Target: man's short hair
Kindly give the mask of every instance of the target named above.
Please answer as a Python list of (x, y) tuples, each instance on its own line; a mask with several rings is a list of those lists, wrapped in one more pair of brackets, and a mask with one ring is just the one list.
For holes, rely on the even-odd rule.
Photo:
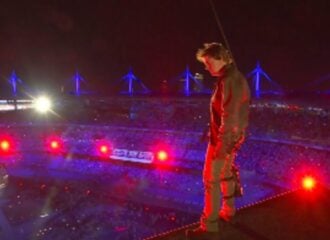
[(232, 58), (230, 53), (221, 43), (213, 42), (211, 43), (204, 43), (203, 48), (198, 49), (197, 54), (196, 52), (196, 57), (198, 61), (203, 62), (203, 58), (207, 56), (211, 57), (218, 60), (223, 59), (225, 62), (230, 63), (232, 62)]

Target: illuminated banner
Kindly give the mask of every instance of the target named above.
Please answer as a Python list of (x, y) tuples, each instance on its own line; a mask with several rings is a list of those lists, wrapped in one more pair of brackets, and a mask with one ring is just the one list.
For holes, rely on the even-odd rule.
[(9, 111), (25, 109), (33, 108), (33, 104), (32, 100), (26, 100), (20, 99), (22, 100), (0, 100), (0, 111)]
[(122, 149), (113, 149), (112, 154), (110, 157), (112, 159), (128, 161), (135, 162), (147, 163), (151, 163), (153, 161), (154, 157), (154, 153), (150, 152), (138, 151), (134, 150)]

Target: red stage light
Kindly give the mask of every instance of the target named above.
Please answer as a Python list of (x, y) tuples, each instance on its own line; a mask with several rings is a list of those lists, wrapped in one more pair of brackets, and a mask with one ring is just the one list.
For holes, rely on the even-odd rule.
[(13, 139), (9, 136), (0, 136), (0, 153), (4, 154), (8, 154), (13, 152), (14, 150), (14, 143)]
[(100, 148), (100, 152), (103, 154), (107, 154), (109, 151), (108, 146), (105, 145), (101, 145)]
[(54, 150), (59, 148), (59, 142), (55, 140), (53, 140), (52, 142), (51, 140), (50, 146), (53, 150), (54, 148)]
[(109, 157), (111, 150), (111, 145), (106, 140), (102, 140), (98, 142), (97, 141), (96, 148), (97, 155), (103, 158), (105, 158)]
[(46, 146), (48, 151), (54, 153), (58, 153), (62, 151), (63, 149), (63, 142), (60, 137), (54, 136), (47, 138), (47, 142)]
[(159, 167), (171, 165), (173, 160), (173, 153), (175, 152), (173, 148), (170, 144), (166, 143), (158, 142), (160, 143), (156, 143), (151, 149), (153, 153), (153, 160), (155, 164), (159, 165)]
[(7, 140), (1, 140), (0, 147), (1, 147), (1, 151), (4, 152), (8, 152), (10, 149), (10, 142)]
[(314, 190), (320, 186), (324, 185), (325, 181), (326, 183), (326, 178), (324, 170), (323, 170), (318, 167), (314, 165), (312, 165), (302, 164), (301, 166), (297, 167), (294, 171), (293, 178), (292, 187), (296, 189), (302, 189), (306, 191), (312, 191), (316, 192)]
[(314, 178), (311, 176), (305, 176), (302, 180), (302, 187), (307, 190), (310, 191), (314, 189), (316, 185), (316, 181), (315, 178)]
[(166, 151), (162, 150), (161, 150), (157, 152), (156, 157), (157, 155), (157, 160), (161, 161), (163, 162), (168, 160), (168, 153)]

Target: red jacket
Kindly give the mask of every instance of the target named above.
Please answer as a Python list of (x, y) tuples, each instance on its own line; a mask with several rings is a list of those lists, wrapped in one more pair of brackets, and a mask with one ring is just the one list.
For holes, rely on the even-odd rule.
[(250, 90), (246, 79), (238, 70), (234, 64), (227, 64), (221, 71), (216, 84), (215, 83), (215, 88), (210, 101), (210, 143), (215, 146), (219, 140), (225, 144), (230, 144), (242, 134), (248, 125), (249, 108), (250, 98)]

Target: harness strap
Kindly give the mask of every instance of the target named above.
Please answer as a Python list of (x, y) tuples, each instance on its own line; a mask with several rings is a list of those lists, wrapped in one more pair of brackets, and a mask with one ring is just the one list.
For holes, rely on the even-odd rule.
[(220, 179), (220, 181), (231, 181), (235, 180), (235, 176), (233, 174), (232, 176)]

